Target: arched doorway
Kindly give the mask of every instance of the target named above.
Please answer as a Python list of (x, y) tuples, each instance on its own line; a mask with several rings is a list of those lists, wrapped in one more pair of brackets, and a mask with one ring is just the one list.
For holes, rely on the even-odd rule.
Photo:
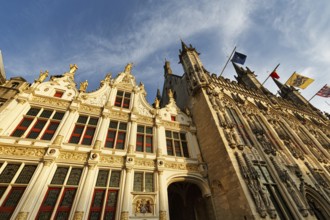
[(330, 219), (330, 214), (328, 208), (325, 207), (329, 207), (330, 204), (325, 201), (321, 202), (316, 198), (312, 195), (307, 193), (306, 196), (307, 201), (310, 208), (310, 209), (318, 220), (325, 220)]
[(201, 220), (208, 219), (207, 206), (207, 202), (203, 197), (201, 191), (197, 185), (192, 183), (186, 182), (175, 182), (170, 184), (168, 188), (168, 192), (169, 212), (170, 220)]

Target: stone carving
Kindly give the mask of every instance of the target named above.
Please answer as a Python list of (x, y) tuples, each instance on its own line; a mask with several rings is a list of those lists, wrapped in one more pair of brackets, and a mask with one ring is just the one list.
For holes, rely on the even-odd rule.
[(281, 180), (286, 186), (287, 190), (288, 190), (289, 194), (294, 201), (299, 210), (304, 217), (307, 217), (308, 215), (308, 209), (306, 206), (299, 197), (304, 195), (297, 194), (300, 192), (292, 179), (288, 173), (285, 169), (282, 170), (273, 157), (270, 157), (271, 160), (274, 166), (277, 173)]
[(304, 154), (302, 150), (298, 147), (290, 140), (285, 140), (284, 143), (285, 145), (289, 150), (294, 157), (298, 159), (304, 160)]
[(79, 109), (86, 112), (90, 113), (90, 112), (98, 114), (102, 113), (101, 112), (101, 108), (87, 105), (85, 105), (81, 104)]
[(166, 220), (167, 216), (167, 215), (166, 211), (159, 211), (159, 220)]
[(88, 154), (86, 153), (71, 152), (61, 151), (59, 156), (58, 159), (67, 160), (72, 160), (82, 162), (86, 161), (88, 157)]
[(272, 145), (268, 139), (265, 135), (266, 134), (256, 134), (257, 139), (264, 150), (264, 151), (266, 154), (270, 154), (270, 153), (275, 156), (276, 155), (276, 151), (272, 146)]
[(153, 212), (153, 205), (151, 199), (143, 198), (141, 199), (137, 199), (135, 205), (135, 215), (140, 214), (148, 214), (148, 213), (152, 214)]
[(111, 112), (110, 110), (110, 115), (114, 118), (118, 119), (127, 120), (129, 119), (129, 114), (121, 111), (116, 111), (112, 110)]
[(4, 146), (0, 146), (0, 155), (20, 156), (35, 157), (36, 157), (40, 158), (44, 156), (46, 150), (44, 149), (35, 148), (23, 147), (16, 147)]
[(82, 220), (83, 218), (84, 212), (82, 211), (76, 211), (74, 214), (73, 220)]
[(138, 97), (137, 104), (137, 109), (139, 114), (145, 116), (152, 117), (152, 115), (148, 109), (144, 106), (139, 98)]
[(16, 215), (16, 220), (26, 220), (28, 216), (29, 213), (27, 212), (19, 212), (17, 216)]
[(254, 168), (251, 161), (250, 160), (244, 152), (243, 155), (245, 163), (243, 161), (237, 152), (235, 152), (235, 156), (237, 160), (239, 166), (243, 177), (247, 185), (253, 199), (256, 205), (257, 210), (259, 214), (262, 218), (266, 217), (268, 213), (272, 219), (275, 219), (277, 215), (274, 207), (269, 197), (269, 196), (268, 192), (260, 181), (259, 176), (257, 172)]
[(122, 211), (121, 214), (120, 220), (128, 220), (129, 219), (129, 215), (128, 211)]
[(69, 105), (69, 102), (63, 101), (64, 100), (43, 97), (34, 96), (32, 99), (32, 102), (34, 102), (48, 105), (49, 106), (65, 107), (66, 109)]
[(172, 162), (166, 161), (164, 167), (166, 168), (173, 169), (186, 170), (194, 172), (199, 172), (199, 169), (198, 164), (190, 164), (182, 163)]
[(112, 165), (123, 166), (124, 160), (124, 158), (119, 156), (108, 156), (102, 155), (100, 159), (100, 161), (101, 163), (109, 165), (110, 164)]
[(156, 166), (156, 162), (153, 160), (142, 159), (136, 158), (135, 161), (135, 165), (137, 166), (150, 167), (154, 167)]

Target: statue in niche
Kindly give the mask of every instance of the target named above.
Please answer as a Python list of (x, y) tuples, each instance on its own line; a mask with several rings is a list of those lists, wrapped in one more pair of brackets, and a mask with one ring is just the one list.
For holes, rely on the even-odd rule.
[(154, 103), (155, 108), (158, 109), (160, 105), (160, 102), (158, 98), (156, 96)]
[(81, 82), (80, 85), (79, 91), (82, 92), (86, 92), (87, 87), (88, 85), (88, 81), (86, 80), (85, 82)]
[(40, 83), (44, 81), (48, 76), (49, 73), (47, 69), (45, 72), (40, 71), (39, 77), (36, 81), (35, 79), (35, 82), (40, 82)]

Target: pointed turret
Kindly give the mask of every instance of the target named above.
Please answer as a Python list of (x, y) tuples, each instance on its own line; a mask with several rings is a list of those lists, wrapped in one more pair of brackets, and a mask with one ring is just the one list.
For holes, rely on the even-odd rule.
[(274, 77), (273, 80), (278, 87), (280, 91), (279, 92), (279, 93), (282, 98), (290, 100), (296, 104), (303, 105), (309, 105), (309, 102), (297, 91), (299, 90), (294, 88), (294, 87), (283, 84), (276, 79)]
[(188, 50), (188, 48), (186, 44), (184, 43), (182, 39), (181, 40), (182, 51)]
[(233, 65), (235, 70), (237, 74), (235, 77), (239, 84), (242, 84), (250, 88), (257, 90), (262, 90), (265, 94), (270, 93), (269, 90), (268, 90), (262, 86), (262, 85), (258, 80), (253, 70), (252, 72), (247, 66), (245, 71), (241, 66), (238, 66), (237, 64), (233, 62)]
[(0, 85), (6, 82), (6, 76), (3, 62), (1, 50), (0, 53)]
[(172, 70), (170, 66), (170, 62), (165, 59), (164, 70), (164, 76), (166, 77), (168, 75), (172, 75), (173, 74)]

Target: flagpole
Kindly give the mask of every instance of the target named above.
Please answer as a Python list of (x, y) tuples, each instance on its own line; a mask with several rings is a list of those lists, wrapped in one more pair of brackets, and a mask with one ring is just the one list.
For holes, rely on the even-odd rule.
[(268, 80), (272, 73), (276, 71), (276, 70), (280, 64), (278, 64), (271, 73), (270, 75), (269, 73), (269, 75), (262, 84), (263, 86), (264, 84), (267, 80)]
[(220, 74), (220, 77), (222, 75), (224, 71), (232, 56), (236, 49), (236, 45), (233, 50), (226, 63)]

